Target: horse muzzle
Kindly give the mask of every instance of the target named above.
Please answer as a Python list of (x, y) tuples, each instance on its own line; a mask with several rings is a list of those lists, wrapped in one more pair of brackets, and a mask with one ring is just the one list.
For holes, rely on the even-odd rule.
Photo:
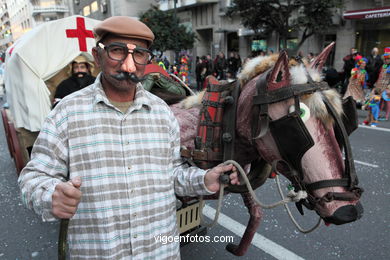
[(352, 222), (357, 220), (361, 218), (364, 212), (363, 207), (360, 202), (357, 202), (356, 205), (346, 205), (339, 208), (334, 212), (331, 216), (323, 218), (324, 222), (331, 223), (336, 225), (340, 225)]

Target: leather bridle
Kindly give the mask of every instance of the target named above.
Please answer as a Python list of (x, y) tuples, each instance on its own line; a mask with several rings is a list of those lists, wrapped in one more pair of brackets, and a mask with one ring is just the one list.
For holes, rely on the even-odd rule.
[[(267, 80), (271, 72), (270, 70), (259, 77), (256, 83), (257, 94), (253, 98), (253, 117), (252, 134), (253, 140), (264, 137), (269, 130), (272, 135), (279, 149), (282, 159), (277, 161), (273, 162), (273, 167), (276, 172), (282, 172), (291, 180), (293, 185), (296, 190), (303, 189), (308, 191), (309, 195), (308, 199), (299, 203), (304, 205), (310, 209), (314, 209), (315, 205), (329, 202), (333, 200), (352, 201), (358, 200), (363, 192), (362, 188), (357, 187), (358, 183), (358, 179), (356, 173), (350, 143), (347, 135), (356, 128), (357, 116), (356, 118), (356, 106), (347, 103), (344, 107), (354, 108), (355, 111), (348, 111), (347, 115), (355, 115), (352, 119), (347, 117), (341, 118), (327, 98), (323, 94), (322, 96), (328, 112), (333, 118), (335, 123), (334, 127), (336, 138), (339, 144), (341, 150), (344, 150), (345, 157), (344, 161), (345, 167), (342, 178), (338, 179), (323, 180), (312, 183), (305, 183), (303, 180), (303, 173), (301, 163), (302, 157), (307, 150), (315, 144), (299, 115), (300, 107), (300, 96), (328, 89), (329, 87), (326, 82), (314, 82), (309, 75), (309, 79), (307, 84), (288, 85), (284, 85), (276, 90), (268, 91), (267, 86)], [(269, 105), (292, 98), (294, 99), (295, 111), (282, 118), (275, 120), (271, 119), (268, 112)], [(328, 187), (344, 187), (348, 190), (345, 192), (329, 192), (320, 198), (314, 197), (312, 191)], [(346, 101), (353, 102), (353, 98)], [(294, 135), (289, 137), (289, 133)], [(284, 81), (279, 84), (285, 84)]]

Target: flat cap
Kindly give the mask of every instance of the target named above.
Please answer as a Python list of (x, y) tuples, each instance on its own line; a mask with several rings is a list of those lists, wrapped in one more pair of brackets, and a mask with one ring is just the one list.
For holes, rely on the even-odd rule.
[(140, 21), (136, 19), (126, 16), (114, 16), (109, 18), (108, 18), (103, 21), (96, 26), (93, 31), (96, 42), (98, 42), (104, 38), (108, 34), (144, 40), (148, 41), (148, 47), (152, 44), (154, 39), (154, 35), (150, 28)]

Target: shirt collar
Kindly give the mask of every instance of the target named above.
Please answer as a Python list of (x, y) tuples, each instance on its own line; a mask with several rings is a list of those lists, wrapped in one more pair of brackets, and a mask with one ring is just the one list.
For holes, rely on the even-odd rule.
[[(134, 98), (132, 106), (134, 107), (134, 110), (138, 110), (142, 108), (141, 107), (145, 106), (146, 108), (150, 110), (152, 106), (150, 99), (147, 96), (146, 90), (143, 88), (142, 83), (138, 83), (136, 86), (136, 91), (135, 98)], [(111, 104), (106, 95), (103, 89), (101, 82), (101, 77), (102, 73), (100, 72), (96, 79), (96, 80), (93, 86), (93, 89), (95, 93), (95, 97), (94, 102), (95, 106), (97, 103), (102, 102), (108, 105), (112, 105)]]

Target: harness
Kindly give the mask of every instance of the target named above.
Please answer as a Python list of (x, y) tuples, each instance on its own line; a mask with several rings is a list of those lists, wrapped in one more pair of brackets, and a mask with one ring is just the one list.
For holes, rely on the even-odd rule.
[(208, 85), (202, 101), (202, 107), (200, 111), (200, 122), (199, 120), (197, 135), (195, 139), (195, 149), (191, 151), (187, 149), (181, 149), (181, 156), (187, 159), (191, 164), (195, 163), (199, 168), (206, 169), (213, 167), (226, 160), (233, 159), (234, 152), (235, 129), (237, 100), (239, 93), (239, 87), (236, 82), (233, 82), (225, 85), (213, 84)]
[[(347, 112), (342, 119), (337, 113), (325, 96), (323, 96), (323, 100), (329, 113), (333, 118), (335, 122), (334, 128), (336, 137), (341, 150), (344, 149), (345, 157), (345, 169), (341, 179), (331, 180), (324, 180), (308, 184), (303, 182), (303, 174), (301, 162), (302, 156), (315, 144), (309, 133), (300, 116), (300, 96), (313, 93), (319, 90), (324, 90), (329, 88), (326, 82), (315, 82), (309, 77), (309, 82), (305, 84), (290, 85), (287, 80), (274, 83), (284, 86), (268, 92), (267, 84), (267, 80), (270, 75), (270, 70), (260, 76), (256, 83), (257, 95), (253, 97), (253, 117), (252, 134), (253, 140), (263, 137), (269, 130), (275, 141), (283, 159), (273, 163), (273, 167), (275, 172), (281, 171), (286, 173), (296, 190), (302, 190), (311, 191), (323, 188), (340, 186), (344, 187), (348, 190), (342, 193), (334, 192), (329, 192), (319, 199), (309, 194), (308, 198), (297, 204), (298, 208), (302, 214), (302, 204), (308, 208), (313, 210), (317, 203), (325, 203), (334, 200), (338, 200), (351, 201), (359, 199), (363, 191), (358, 185), (358, 180), (354, 166), (351, 148), (347, 135), (357, 128), (357, 114), (355, 105), (353, 99), (347, 99), (343, 105)], [(279, 119), (273, 121), (268, 114), (268, 106), (273, 103), (279, 102), (290, 98), (294, 99), (295, 111)]]
[[(355, 171), (351, 147), (347, 136), (357, 128), (357, 117), (356, 104), (351, 97), (343, 101), (344, 114), (340, 117), (324, 95), (323, 100), (327, 110), (334, 120), (335, 124), (334, 129), (336, 139), (345, 156), (344, 162), (345, 168), (341, 179), (324, 180), (312, 183), (305, 183), (301, 162), (303, 156), (315, 143), (300, 116), (300, 96), (329, 89), (327, 82), (315, 82), (309, 77), (308, 83), (291, 85), (288, 79), (272, 83), (280, 86), (274, 90), (268, 90), (267, 83), (271, 73), (271, 69), (259, 76), (256, 84), (257, 94), (253, 97), (252, 130), (252, 142), (264, 136), (269, 130), (272, 135), (283, 159), (272, 162), (273, 172), (279, 173), (283, 172), (290, 180), (295, 190), (304, 190), (309, 192), (328, 187), (345, 187), (347, 192), (329, 192), (320, 198), (309, 194), (308, 198), (297, 203), (298, 209), (302, 214), (302, 204), (312, 211), (318, 203), (322, 204), (335, 200), (353, 201), (359, 199), (364, 189), (358, 187), (358, 179)], [(200, 117), (194, 150), (182, 149), (181, 154), (190, 164), (206, 169), (213, 167), (224, 161), (233, 159), (234, 154), (235, 129), (237, 101), (240, 87), (233, 82), (227, 85), (209, 84), (202, 101), (203, 106), (200, 111)], [(283, 117), (273, 121), (269, 116), (268, 109), (270, 104), (276, 103), (290, 98), (294, 99), (295, 110)], [(247, 175), (254, 189), (262, 185), (269, 176), (265, 174), (259, 177), (259, 169), (265, 165), (259, 161), (251, 163), (251, 170)], [(239, 188), (230, 184), (226, 189), (231, 192), (248, 192), (244, 184)]]

